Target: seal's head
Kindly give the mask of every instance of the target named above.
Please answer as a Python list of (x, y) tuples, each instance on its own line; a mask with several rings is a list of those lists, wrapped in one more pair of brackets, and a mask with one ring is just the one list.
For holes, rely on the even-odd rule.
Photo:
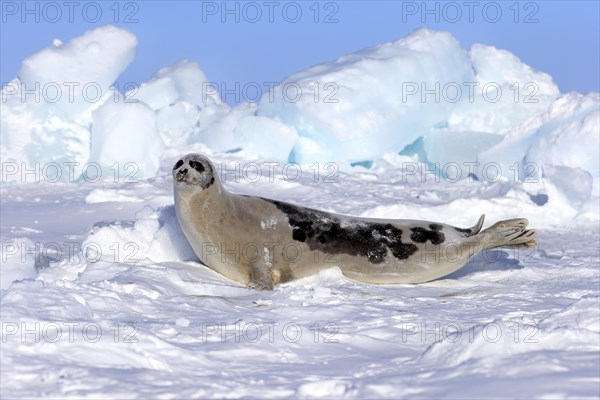
[(216, 176), (215, 169), (210, 161), (205, 157), (199, 154), (194, 154), (192, 153), (180, 158), (175, 164), (172, 171), (174, 181), (176, 186), (184, 185), (185, 186), (193, 186), (194, 188), (203, 190), (208, 188), (215, 183)]

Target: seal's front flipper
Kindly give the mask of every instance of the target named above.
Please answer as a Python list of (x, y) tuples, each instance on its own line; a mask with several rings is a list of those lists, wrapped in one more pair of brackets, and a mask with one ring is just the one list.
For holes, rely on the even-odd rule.
[(273, 290), (274, 287), (273, 276), (269, 270), (269, 268), (263, 263), (252, 263), (250, 271), (250, 282), (247, 287), (259, 290)]

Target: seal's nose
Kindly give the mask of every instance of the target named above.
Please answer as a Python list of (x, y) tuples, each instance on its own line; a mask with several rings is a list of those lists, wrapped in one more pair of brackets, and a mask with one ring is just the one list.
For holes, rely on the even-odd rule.
[(179, 182), (183, 181), (184, 180), (186, 175), (187, 175), (188, 170), (187, 167), (176, 172), (175, 177), (175, 179)]

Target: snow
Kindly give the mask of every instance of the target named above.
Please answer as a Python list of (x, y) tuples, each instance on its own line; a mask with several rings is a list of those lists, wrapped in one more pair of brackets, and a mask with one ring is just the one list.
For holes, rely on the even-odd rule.
[[(474, 79), (467, 53), (451, 35), (423, 30), (420, 34), (344, 56), (332, 62), (318, 65), (292, 75), (285, 79), (279, 90), (274, 90), (273, 100), (268, 96), (262, 97), (257, 114), (276, 118), (296, 128), (300, 135), (313, 140), (325, 147), (333, 150), (332, 158), (356, 161), (372, 159), (392, 149), (400, 150), (415, 140), (452, 108), (452, 104), (442, 101), (425, 104), (421, 99), (421, 94), (408, 95), (409, 88), (419, 91), (422, 83), (432, 89), (438, 83), (470, 81)], [(310, 158), (303, 151), (306, 145), (293, 149), (296, 159)], [(301, 96), (296, 102), (296, 90)], [(387, 92), (393, 96), (381, 96)], [(422, 71), (433, 71), (429, 75)]]
[[(34, 242), (27, 238), (16, 238), (6, 243), (2, 247), (2, 258), (0, 266), (1, 270), (1, 290), (7, 289), (15, 281), (25, 279), (35, 278), (37, 272), (35, 266), (35, 261), (36, 247)], [(29, 253), (29, 257), (25, 256)]]
[[(3, 396), (28, 396), (93, 397), (101, 393), (109, 397), (276, 397), (485, 397), (492, 386), (497, 397), (564, 397), (593, 398), (598, 396), (599, 296), (598, 217), (579, 219), (561, 203), (534, 204), (521, 189), (505, 189), (506, 182), (395, 182), (401, 171), (391, 167), (366, 179), (363, 168), (340, 173), (338, 182), (317, 181), (308, 173), (291, 186), (279, 168), (262, 170), (266, 180), (226, 179), (227, 189), (253, 195), (264, 195), (309, 206), (355, 215), (435, 219), (464, 227), (472, 225), (480, 212), (488, 213), (487, 227), (496, 219), (525, 215), (540, 232), (540, 248), (525, 251), (495, 250), (479, 254), (462, 269), (444, 279), (425, 284), (376, 286), (350, 281), (335, 267), (312, 277), (278, 286), (273, 292), (259, 292), (239, 286), (198, 263), (176, 221), (168, 178), (172, 163), (164, 161), (157, 179), (130, 183), (30, 184), (2, 188), (2, 243), (15, 243), (26, 235), (32, 243), (61, 243), (60, 261), (39, 262), (34, 276), (24, 274), (2, 291), (2, 360)], [(211, 155), (219, 168), (243, 161), (239, 154)], [(29, 254), (22, 271), (30, 271), (34, 254)], [(79, 243), (73, 253), (66, 250), (69, 242)], [(13, 211), (28, 210), (23, 216)], [(173, 161), (177, 152), (167, 154)]]
[[(258, 154), (266, 159), (280, 160), (282, 155), (289, 155), (298, 138), (296, 130), (276, 120), (260, 116), (249, 115), (240, 118), (234, 130), (234, 135), (239, 141), (239, 146), (251, 153)], [(273, 137), (268, 133), (277, 132), (277, 140), (273, 140)]]
[(90, 154), (90, 163), (96, 163), (102, 167), (102, 177), (111, 177), (110, 169), (119, 168), (125, 168), (126, 164), (132, 165), (135, 170), (134, 176), (141, 177), (147, 177), (154, 176), (158, 170), (163, 144), (156, 129), (156, 117), (152, 109), (142, 102), (128, 103), (118, 93), (117, 95), (120, 100), (115, 102), (107, 101), (92, 113), (92, 124)]
[[(552, 103), (549, 109), (545, 112), (529, 119), (508, 132), (503, 141), (479, 155), (479, 160), (484, 163), (493, 160), (501, 165), (504, 171), (508, 170), (510, 165), (517, 163), (524, 167), (528, 162), (537, 165), (552, 165), (584, 170), (594, 178), (594, 195), (598, 196), (599, 191), (598, 187), (600, 168), (598, 153), (596, 149), (600, 148), (600, 94), (595, 92), (584, 95), (577, 93), (569, 93), (562, 96)], [(524, 175), (529, 175), (533, 171), (522, 171)]]
[[(60, 165), (63, 177), (68, 177), (72, 167), (77, 179), (84, 171), (84, 166), (89, 162), (93, 111), (106, 102), (122, 100), (111, 88), (119, 75), (135, 57), (137, 38), (130, 32), (109, 25), (93, 29), (65, 44), (56, 43), (24, 59), (18, 77), (2, 88), (2, 100), (0, 117), (1, 137), (0, 155), (4, 161), (13, 161), (24, 164), (27, 169), (35, 168), (36, 164), (54, 162)], [(109, 168), (112, 163), (102, 166)]]
[[(598, 194), (599, 94), (559, 93), (550, 76), (529, 67), (507, 51), (477, 44), (467, 51), (448, 33), (421, 30), (399, 40), (351, 54), (291, 75), (258, 102), (229, 107), (206, 85), (210, 82), (197, 64), (185, 60), (161, 69), (138, 88), (121, 93), (110, 85), (134, 58), (136, 38), (124, 29), (107, 26), (94, 29), (67, 43), (55, 40), (52, 46), (26, 59), (19, 77), (2, 89), (1, 140), (2, 171), (1, 205), (1, 397), (120, 398), (293, 397), (310, 398), (598, 398), (600, 394), (600, 211)], [(433, 220), (468, 228), (485, 212), (485, 228), (501, 218), (526, 217), (539, 232), (539, 248), (524, 250), (491, 250), (475, 255), (464, 268), (438, 281), (417, 285), (369, 285), (350, 280), (335, 266), (314, 276), (277, 286), (271, 293), (244, 288), (202, 265), (184, 237), (173, 208), (171, 168), (181, 154), (202, 152), (214, 162), (228, 191), (269, 197), (309, 207), (358, 216)], [(80, 101), (36, 104), (20, 101), (22, 84), (63, 80), (99, 82), (104, 96), (92, 104)], [(421, 100), (421, 92), (402, 98), (410, 82), (425, 83), (427, 88), (454, 82), (496, 83), (505, 95), (497, 102), (487, 101), (479, 90), (471, 101), (464, 93), (459, 102)], [(287, 83), (299, 84), (303, 94), (298, 102), (287, 102), (281, 89)], [(535, 83), (537, 103), (514, 101), (516, 81), (521, 101), (532, 92), (524, 83)], [(338, 103), (322, 102), (336, 88), (324, 84), (336, 82)], [(315, 82), (319, 83), (319, 102), (315, 102)]]
[[(545, 110), (560, 93), (549, 75), (534, 71), (509, 52), (489, 46), (475, 45), (467, 53), (450, 34), (426, 30), (420, 30), (405, 38), (341, 57), (333, 62), (315, 66), (290, 76), (281, 84), (282, 88), (274, 91), (274, 96), (264, 96), (259, 104), (257, 114), (275, 117), (295, 127), (301, 135), (334, 150), (333, 158), (351, 161), (371, 160), (392, 149), (401, 150), (420, 137), (429, 138), (431, 133), (440, 132), (428, 145), (437, 154), (461, 131), (503, 134), (522, 121)], [(307, 146), (301, 144), (294, 149), (296, 159), (317, 159)], [(302, 97), (296, 101), (294, 88), (298, 84)], [(428, 160), (434, 162), (442, 161), (428, 152)], [(468, 154), (473, 162), (479, 149)]]
[[(459, 131), (463, 130), (503, 134), (516, 125), (533, 115), (544, 112), (552, 102), (560, 94), (550, 75), (542, 72), (535, 71), (529, 66), (520, 61), (515, 55), (505, 50), (479, 44), (474, 44), (469, 51), (470, 62), (475, 73), (473, 97), (466, 93), (463, 97), (468, 101), (459, 102), (447, 118), (450, 131)], [(453, 94), (449, 92), (447, 97), (452, 98)]]
[[(24, 89), (32, 90), (38, 85), (43, 88), (48, 85), (60, 87), (61, 95), (56, 102), (42, 101), (54, 96), (49, 95), (40, 101), (27, 101), (27, 105), (33, 108), (42, 118), (47, 116), (56, 115), (65, 119), (74, 119), (94, 106), (92, 99), (107, 93), (120, 73), (134, 60), (137, 43), (137, 38), (131, 32), (108, 25), (87, 32), (83, 35), (73, 39), (66, 44), (53, 45), (34, 54), (23, 60), (21, 68), (17, 74)], [(95, 91), (97, 87), (99, 94)]]

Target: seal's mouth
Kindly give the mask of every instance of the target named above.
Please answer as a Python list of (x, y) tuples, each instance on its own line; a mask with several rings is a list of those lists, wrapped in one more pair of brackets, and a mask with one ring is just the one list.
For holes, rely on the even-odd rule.
[(185, 180), (188, 170), (187, 168), (183, 168), (185, 169), (181, 169), (174, 174), (174, 177), (177, 182), (181, 182)]

